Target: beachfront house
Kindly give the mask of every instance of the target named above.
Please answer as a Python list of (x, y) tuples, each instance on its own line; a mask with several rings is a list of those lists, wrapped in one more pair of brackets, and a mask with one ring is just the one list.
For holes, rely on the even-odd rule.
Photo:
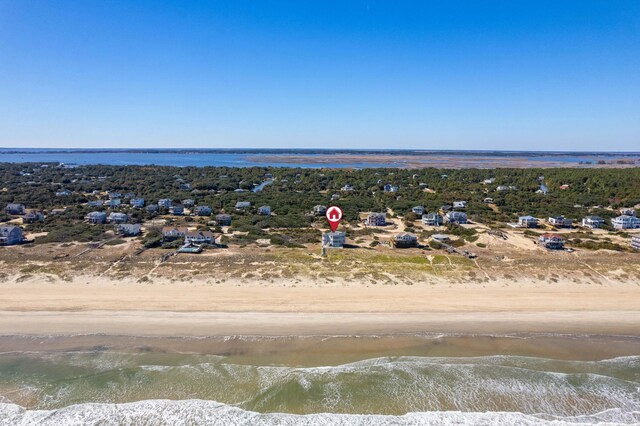
[(230, 226), (232, 222), (232, 218), (231, 215), (222, 213), (223, 214), (220, 214), (216, 215), (216, 221), (219, 226)]
[(162, 227), (162, 237), (163, 241), (173, 241), (177, 239), (184, 238), (189, 229), (183, 227), (179, 228), (173, 227)]
[(564, 250), (565, 239), (557, 234), (547, 233), (539, 236), (539, 244), (546, 248), (550, 250)]
[(407, 232), (403, 232), (394, 236), (393, 237), (391, 242), (394, 247), (399, 248), (406, 248), (413, 247), (417, 246), (417, 242), (418, 240), (416, 235)]
[(204, 205), (199, 205), (201, 206), (196, 206), (194, 210), (194, 214), (198, 216), (209, 216), (212, 214), (212, 210), (210, 206)]
[(214, 235), (209, 231), (187, 231), (184, 236), (185, 240), (185, 244), (207, 244), (212, 245), (215, 241)]
[(572, 219), (565, 218), (564, 216), (557, 216), (555, 217), (549, 217), (548, 219), (548, 223), (553, 226), (557, 228), (571, 228), (573, 223)]
[(428, 226), (441, 226), (445, 223), (444, 222), (443, 216), (438, 213), (432, 212), (433, 213), (429, 213), (422, 216), (422, 224)]
[(22, 243), (24, 240), (24, 235), (22, 229), (17, 226), (12, 225), (0, 226), (0, 245), (13, 245)]
[(466, 201), (454, 201), (453, 204), (453, 208), (456, 209), (463, 209), (467, 207), (468, 202)]
[(238, 201), (235, 205), (236, 210), (240, 210), (244, 209), (252, 207), (251, 206), (251, 202), (245, 201)]
[(451, 211), (447, 213), (446, 213), (445, 217), (447, 223), (456, 224), (466, 224), (468, 221), (466, 213), (455, 211)]
[(612, 226), (616, 229), (635, 229), (640, 228), (640, 219), (634, 216), (628, 215), (622, 215), (615, 218), (611, 219)]
[(412, 208), (412, 212), (417, 215), (420, 216), (422, 216), (424, 213), (424, 207), (422, 206), (415, 206)]
[(171, 208), (173, 203), (171, 199), (161, 199), (158, 201), (158, 205), (160, 208), (167, 209)]
[(25, 205), (21, 204), (13, 203), (8, 203), (5, 209), (5, 213), (9, 215), (20, 215), (24, 214), (25, 210)]
[(317, 216), (321, 216), (325, 215), (327, 208), (326, 206), (322, 205), (317, 205), (313, 207), (313, 214)]
[(370, 213), (365, 221), (365, 225), (370, 226), (385, 226), (386, 224), (386, 214), (384, 213)]
[(143, 208), (145, 204), (145, 202), (144, 198), (132, 198), (130, 201), (130, 205), (134, 208)]
[(94, 211), (89, 213), (85, 216), (85, 220), (89, 223), (94, 224), (102, 224), (106, 223), (107, 217), (107, 213), (98, 211)]
[(640, 250), (640, 235), (638, 236), (633, 236), (631, 239), (631, 244), (632, 248), (637, 249), (635, 250)]
[(258, 209), (258, 214), (264, 216), (270, 216), (271, 214), (271, 210), (270, 206), (266, 205), (262, 206), (261, 205)]
[(115, 228), (117, 233), (121, 235), (130, 237), (133, 236), (137, 236), (141, 234), (141, 225), (139, 224), (118, 224)]
[(594, 229), (601, 228), (604, 223), (604, 219), (602, 217), (590, 215), (582, 219), (582, 226), (587, 228)]
[(174, 205), (169, 209), (171, 214), (176, 216), (180, 216), (184, 215), (184, 207), (180, 204), (176, 204), (178, 205)]
[(534, 217), (528, 215), (526, 216), (520, 216), (518, 220), (518, 226), (521, 228), (537, 228), (538, 224), (538, 220)]
[(191, 207), (195, 205), (195, 200), (191, 199), (186, 199), (182, 200), (182, 205), (186, 207)]
[(619, 210), (619, 214), (622, 215), (636, 216), (636, 210), (632, 208), (622, 208)]
[(346, 232), (337, 231), (335, 232), (330, 232), (322, 234), (322, 241), (323, 247), (332, 248), (343, 248), (346, 238)]
[(126, 213), (118, 212), (111, 212), (107, 218), (108, 222), (115, 224), (119, 224), (126, 223), (128, 219), (128, 215)]
[(384, 191), (385, 192), (394, 193), (398, 191), (399, 189), (399, 187), (391, 184), (386, 184), (383, 189)]

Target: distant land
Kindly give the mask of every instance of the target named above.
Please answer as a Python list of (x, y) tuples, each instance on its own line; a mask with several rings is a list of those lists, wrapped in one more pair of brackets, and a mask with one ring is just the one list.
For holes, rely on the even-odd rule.
[(71, 165), (103, 164), (108, 165), (154, 165), (187, 167), (192, 166), (260, 167), (266, 166), (314, 168), (368, 168), (377, 167), (400, 168), (488, 168), (511, 167), (542, 168), (569, 167), (640, 167), (640, 152), (518, 151), (460, 150), (376, 150), (324, 149), (261, 149), (239, 148), (227, 149), (153, 148), (105, 149), (25, 148), (0, 148), (0, 162), (18, 163), (29, 162), (53, 162)]

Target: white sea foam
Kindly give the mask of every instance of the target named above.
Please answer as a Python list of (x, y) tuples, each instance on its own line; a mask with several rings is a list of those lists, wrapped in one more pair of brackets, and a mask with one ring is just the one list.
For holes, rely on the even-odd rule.
[(552, 425), (557, 426), (583, 424), (616, 425), (630, 425), (640, 423), (640, 412), (626, 412), (616, 409), (588, 416), (562, 417), (531, 415), (512, 412), (487, 412), (483, 413), (471, 412), (449, 411), (410, 413), (399, 416), (341, 414), (324, 413), (303, 415), (276, 413), (256, 413), (213, 401), (193, 400), (172, 401), (166, 400), (146, 400), (127, 404), (85, 404), (73, 405), (55, 410), (27, 410), (17, 405), (0, 403), (0, 426), (32, 426), (127, 425), (133, 426), (230, 425), (268, 426), (273, 425), (284, 426), (303, 425), (307, 426), (346, 425), (364, 426), (375, 425), (391, 426), (418, 425), (523, 425)]

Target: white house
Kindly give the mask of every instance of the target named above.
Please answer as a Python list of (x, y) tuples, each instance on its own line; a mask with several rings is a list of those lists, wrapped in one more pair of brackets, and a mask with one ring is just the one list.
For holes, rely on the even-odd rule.
[(208, 231), (190, 231), (185, 233), (185, 244), (214, 244), (214, 237), (212, 233)]
[(518, 226), (522, 228), (536, 228), (538, 225), (538, 220), (534, 217), (530, 216), (526, 215), (528, 216), (520, 216), (518, 220)]
[(462, 224), (466, 224), (468, 220), (466, 214), (462, 212), (454, 211), (449, 211), (451, 212), (447, 212), (445, 216), (447, 223)]
[(185, 237), (186, 233), (188, 232), (187, 228), (163, 227), (162, 232), (163, 237), (163, 241), (171, 241), (176, 239)]
[(438, 213), (429, 213), (422, 216), (422, 224), (428, 226), (442, 226), (444, 222), (443, 216)]
[(637, 249), (635, 250), (640, 250), (640, 236), (633, 236), (631, 240), (631, 244), (632, 248)]
[(118, 224), (116, 227), (116, 231), (121, 234), (125, 236), (136, 236), (140, 234), (141, 232), (141, 225), (139, 224)]
[(634, 216), (628, 215), (622, 215), (615, 218), (611, 219), (612, 226), (616, 229), (635, 229), (640, 228), (640, 219)]
[(345, 232), (336, 231), (337, 232), (324, 233), (322, 237), (322, 243), (324, 247), (333, 248), (343, 248), (346, 238)]
[(548, 223), (558, 228), (568, 228), (572, 227), (573, 221), (572, 219), (568, 219), (563, 216), (558, 216), (556, 217), (549, 217), (548, 219)]
[(599, 228), (604, 224), (604, 220), (602, 217), (596, 216), (588, 216), (582, 219), (582, 226), (587, 228), (594, 229)]

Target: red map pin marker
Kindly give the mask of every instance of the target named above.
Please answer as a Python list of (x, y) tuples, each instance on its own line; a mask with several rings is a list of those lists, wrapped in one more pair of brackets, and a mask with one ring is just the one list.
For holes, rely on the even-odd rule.
[(328, 221), (332, 231), (335, 232), (338, 227), (343, 216), (343, 213), (340, 207), (334, 206), (330, 206), (326, 211), (326, 217)]

